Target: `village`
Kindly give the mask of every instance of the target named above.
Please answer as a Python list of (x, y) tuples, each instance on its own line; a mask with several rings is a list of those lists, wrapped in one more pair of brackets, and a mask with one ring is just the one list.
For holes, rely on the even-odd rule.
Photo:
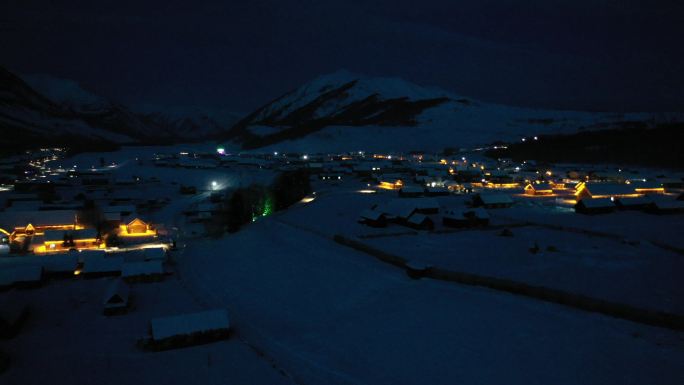
[[(644, 310), (648, 316), (625, 317), (652, 325), (668, 324), (648, 317), (655, 312), (682, 317), (682, 288), (670, 272), (679, 267), (684, 245), (678, 234), (684, 215), (684, 176), (681, 172), (617, 166), (542, 164), (533, 160), (489, 159), (476, 149), (455, 154), (347, 152), (342, 154), (233, 152), (225, 145), (126, 148), (114, 153), (66, 155), (66, 149), (42, 149), (1, 161), (0, 222), (0, 289), (6, 299), (24, 298), (26, 303), (4, 300), (0, 323), (3, 336), (21, 339), (23, 326), (35, 316), (41, 291), (67, 292), (87, 290), (88, 308), (100, 309), (90, 316), (125, 318), (137, 313), (146, 318), (136, 321), (128, 340), (117, 342), (148, 351), (173, 349), (230, 338), (234, 315), (223, 306), (206, 306), (203, 300), (193, 306), (159, 306), (165, 299), (148, 300), (153, 286), (178, 296), (191, 285), (190, 297), (203, 296), (196, 291), (218, 291), (217, 281), (191, 278), (213, 273), (207, 255), (234, 259), (239, 246), (226, 247), (212, 244), (255, 234), (270, 238), (272, 226), (280, 226), (334, 243), (404, 269), (411, 278), (436, 277), (434, 271), (463, 272), (487, 280), (506, 280), (566, 292)], [(251, 207), (251, 221), (235, 232), (227, 228), (228, 204), (236, 191), (256, 184), (269, 186), (280, 174), (304, 170), (311, 188), (287, 208), (275, 210), (270, 204)], [(653, 282), (650, 290), (619, 289), (623, 279)], [(636, 270), (633, 265), (646, 263), (650, 267)], [(598, 310), (611, 316), (620, 312)]]

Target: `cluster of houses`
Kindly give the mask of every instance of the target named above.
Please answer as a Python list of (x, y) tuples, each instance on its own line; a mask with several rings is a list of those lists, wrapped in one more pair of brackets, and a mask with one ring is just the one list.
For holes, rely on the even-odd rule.
[(37, 284), (54, 276), (84, 276), (115, 275), (130, 279), (137, 276), (160, 277), (164, 272), (162, 266), (167, 245), (163, 227), (146, 222), (142, 217), (149, 210), (166, 203), (162, 200), (149, 198), (142, 187), (157, 184), (158, 181), (140, 178), (116, 179), (110, 164), (101, 169), (80, 171), (73, 168), (50, 167), (60, 158), (51, 151), (40, 151), (45, 157), (18, 157), (12, 162), (29, 162), (13, 164), (11, 189), (0, 192), (0, 255), (0, 288)]
[(444, 209), (434, 197), (423, 197), (408, 199), (400, 197), (390, 200), (383, 204), (375, 205), (360, 214), (359, 223), (374, 227), (385, 227), (389, 224), (395, 224), (408, 227), (417, 230), (434, 230), (441, 218), (441, 226), (449, 228), (463, 228), (484, 227), (489, 225), (490, 217), (486, 209), (507, 208), (513, 204), (511, 197), (506, 194), (486, 192), (474, 195), (466, 207)]

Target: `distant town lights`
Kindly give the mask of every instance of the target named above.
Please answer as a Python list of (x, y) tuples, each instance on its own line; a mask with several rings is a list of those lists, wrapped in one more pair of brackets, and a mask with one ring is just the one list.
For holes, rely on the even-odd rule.
[(304, 160), (308, 160), (308, 154), (307, 156), (306, 154), (302, 156), (303, 161)]
[(216, 150), (219, 155), (225, 155), (225, 148), (221, 147), (218, 147), (217, 150)]

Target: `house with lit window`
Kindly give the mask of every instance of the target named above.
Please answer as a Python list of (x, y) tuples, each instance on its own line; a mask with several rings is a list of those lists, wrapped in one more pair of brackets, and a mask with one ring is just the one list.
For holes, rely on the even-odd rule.
[(157, 233), (156, 229), (151, 225), (138, 218), (136, 218), (129, 223), (120, 225), (118, 235), (121, 237), (138, 237), (142, 238), (147, 237), (156, 237)]
[(25, 237), (30, 237), (36, 235), (42, 235), (48, 230), (73, 230), (84, 229), (83, 225), (79, 224), (76, 210), (50, 210), (46, 211), (32, 210), (30, 211), (7, 211), (0, 213), (0, 225), (8, 230), (11, 229), (9, 239), (11, 242)]
[(647, 181), (635, 181), (630, 183), (636, 193), (643, 194), (665, 194), (665, 187), (660, 182), (652, 181)]
[(524, 189), (525, 195), (531, 195), (535, 196), (544, 195), (553, 195), (553, 187), (550, 183), (546, 182), (540, 182), (538, 183), (528, 183)]
[(56, 252), (74, 250), (88, 250), (99, 249), (102, 242), (96, 229), (78, 229), (76, 230), (46, 230), (42, 237), (42, 245), (34, 248), (34, 253), (41, 253)]
[(643, 193), (637, 192), (632, 185), (624, 183), (581, 183), (577, 185), (575, 192), (575, 196), (578, 201), (587, 198), (624, 198), (637, 197), (643, 195)]

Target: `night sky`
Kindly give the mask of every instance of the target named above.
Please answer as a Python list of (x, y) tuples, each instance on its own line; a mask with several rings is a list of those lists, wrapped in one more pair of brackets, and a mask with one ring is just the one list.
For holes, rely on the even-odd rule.
[(140, 0), (136, 1), (28, 0), (4, 0), (0, 6), (0, 65), (22, 74), (43, 73), (76, 80), (88, 89), (130, 105), (202, 105), (246, 112), (321, 74), (343, 69), (374, 76), (396, 76), (424, 85), (434, 85), (465, 96), (509, 104), (553, 108), (628, 111), (684, 111), (684, 2), (608, 1), (597, 0), (553, 1), (428, 1), (384, 0), (292, 1), (280, 0), (212, 1)]

